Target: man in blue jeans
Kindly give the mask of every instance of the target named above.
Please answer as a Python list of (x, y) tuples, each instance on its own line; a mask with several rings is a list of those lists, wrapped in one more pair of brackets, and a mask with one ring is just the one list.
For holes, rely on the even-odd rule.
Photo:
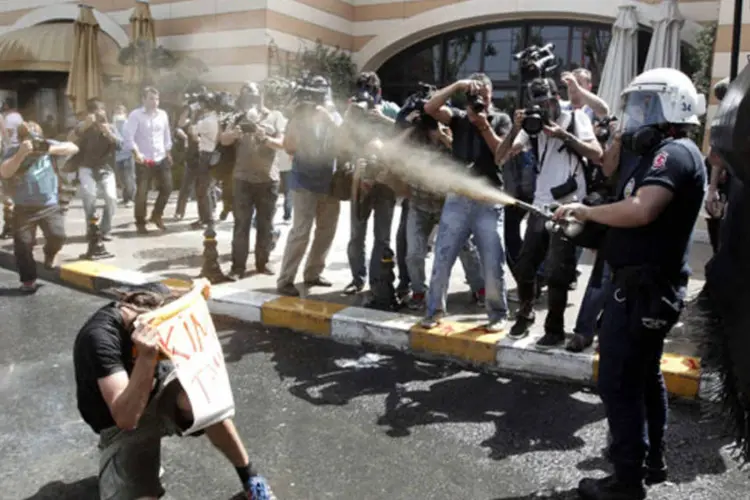
[[(425, 328), (434, 328), (445, 314), (445, 304), (451, 269), (468, 238), (473, 235), (477, 246), (485, 282), (485, 299), (489, 319), (486, 329), (491, 332), (504, 329), (508, 313), (506, 289), (504, 277), (503, 207), (499, 205), (490, 205), (451, 193), (446, 199), (439, 223), (432, 273), (427, 301), (427, 313), (421, 325)], [(494, 152), (502, 142), (511, 128), (511, 121), (508, 115), (498, 111), (491, 105), (492, 87), (490, 79), (485, 74), (477, 73), (467, 79), (456, 82), (438, 91), (424, 106), (425, 112), (451, 128), (453, 138), (452, 149), (453, 159), (470, 166), (469, 173), (485, 179), (498, 188), (503, 186), (501, 171), (495, 162)], [(465, 110), (446, 106), (447, 100), (456, 93), (466, 94), (468, 103)]]

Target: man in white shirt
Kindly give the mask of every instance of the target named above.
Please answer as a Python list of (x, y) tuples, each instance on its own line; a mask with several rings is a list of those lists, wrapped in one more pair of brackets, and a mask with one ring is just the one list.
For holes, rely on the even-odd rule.
[(147, 234), (146, 221), (148, 192), (152, 179), (156, 180), (159, 193), (149, 221), (162, 230), (166, 229), (162, 220), (163, 213), (172, 189), (171, 155), (172, 141), (168, 115), (165, 111), (159, 108), (159, 91), (153, 87), (145, 87), (141, 94), (143, 106), (130, 112), (124, 131), (124, 149), (132, 151), (136, 164), (136, 175), (137, 183), (134, 215), (138, 234)]
[[(531, 82), (528, 88), (532, 104), (538, 105), (548, 116), (539, 135), (529, 134), (530, 127), (524, 110), (516, 110), (509, 140), (501, 143), (496, 152), (496, 163), (502, 164), (509, 152), (517, 153), (530, 146), (536, 155), (537, 178), (533, 204), (542, 208), (577, 200), (583, 200), (586, 194), (586, 184), (584, 172), (588, 161), (600, 162), (602, 152), (589, 117), (581, 111), (570, 111), (562, 109), (556, 85), (552, 79), (538, 78)], [(515, 323), (508, 334), (512, 338), (521, 338), (526, 336), (535, 319), (533, 306), (535, 293), (535, 277), (540, 265), (544, 262), (548, 277), (548, 311), (545, 323), (545, 335), (537, 343), (537, 347), (555, 347), (565, 341), (564, 316), (570, 283), (576, 278), (576, 249), (574, 244), (557, 233), (550, 234), (545, 227), (546, 219), (530, 213), (522, 248), (517, 261), (512, 270), (516, 279), (520, 304)]]
[(201, 104), (206, 107), (204, 114), (192, 128), (191, 134), (198, 144), (199, 156), (196, 179), (196, 194), (199, 216), (199, 220), (191, 224), (191, 228), (198, 229), (213, 222), (214, 211), (213, 200), (209, 193), (212, 187), (213, 181), (210, 172), (220, 130), (218, 116), (215, 108), (216, 104), (214, 100), (208, 99)]

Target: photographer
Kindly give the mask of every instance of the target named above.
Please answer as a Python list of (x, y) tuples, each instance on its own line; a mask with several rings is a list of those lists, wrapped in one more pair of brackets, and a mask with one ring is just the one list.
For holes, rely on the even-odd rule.
[[(504, 328), (508, 313), (506, 289), (504, 277), (503, 206), (491, 205), (453, 194), (447, 197), (440, 219), (435, 250), (435, 256), (427, 303), (427, 313), (422, 323), (424, 328), (431, 328), (438, 324), (445, 312), (445, 305), (451, 270), (461, 250), (472, 234), (477, 245), (484, 273), (485, 301), (489, 318), (487, 331), (499, 331)], [(510, 117), (498, 111), (492, 105), (492, 83), (486, 75), (478, 73), (439, 90), (424, 106), (424, 111), (440, 122), (450, 127), (453, 137), (452, 152), (454, 159), (469, 166), (469, 172), (488, 181), (499, 189), (503, 186), (502, 176), (493, 153), (505, 140), (511, 126)], [(455, 93), (467, 94), (467, 104), (465, 109), (450, 108), (444, 104)]]
[(190, 129), (199, 121), (202, 111), (200, 103), (197, 98), (202, 93), (208, 92), (204, 88), (200, 88), (196, 94), (187, 94), (188, 101), (178, 119), (177, 128), (175, 132), (175, 136), (182, 141), (185, 147), (185, 169), (183, 173), (182, 180), (178, 196), (175, 213), (175, 218), (179, 220), (184, 218), (187, 205), (192, 193), (196, 193), (196, 179), (198, 175), (199, 151), (199, 142), (194, 135), (190, 133)]
[(221, 136), (222, 146), (235, 146), (235, 162), (233, 170), (234, 224), (232, 246), (232, 265), (230, 276), (240, 280), (244, 277), (249, 250), (250, 230), (254, 214), (256, 215), (257, 230), (254, 255), (256, 272), (269, 275), (275, 274), (268, 264), (274, 241), (273, 223), (279, 191), (280, 176), (275, 158), (277, 151), (283, 149), (285, 119), (280, 112), (270, 110), (264, 106), (257, 85), (253, 84), (253, 95), (256, 91), (259, 98), (257, 107), (252, 107), (242, 115), (242, 119), (236, 126), (223, 132)]
[(96, 202), (98, 193), (102, 193), (104, 204), (103, 214), (100, 225), (101, 237), (104, 241), (111, 241), (111, 235), (112, 221), (117, 204), (117, 197), (116, 180), (112, 164), (115, 152), (120, 141), (117, 137), (117, 132), (108, 122), (104, 103), (97, 99), (90, 99), (87, 103), (87, 115), (85, 120), (73, 133), (74, 141), (78, 146), (80, 151), (73, 162), (78, 163), (78, 175), (85, 219), (87, 223), (87, 234), (90, 230), (89, 221), (96, 215)]
[(292, 192), (292, 226), (288, 236), (277, 286), (279, 293), (290, 296), (299, 296), (299, 292), (294, 285), (296, 274), (307, 249), (314, 223), (315, 231), (303, 276), (306, 286), (329, 286), (333, 284), (321, 275), (325, 267), (325, 261), (334, 239), (340, 211), (340, 201), (331, 194), (332, 181), (337, 157), (336, 138), (342, 119), (337, 112), (328, 110), (326, 106), (331, 100), (330, 85), (324, 77), (316, 76), (304, 80), (295, 92), (294, 102), (296, 106), (286, 128), (284, 139), (284, 149), (293, 157), (290, 181)]
[[(427, 291), (425, 269), (425, 262), (428, 252), (430, 234), (438, 226), (445, 201), (445, 196), (431, 192), (417, 185), (412, 185), (410, 189), (409, 204), (406, 225), (406, 263), (413, 293), (407, 306), (414, 311), (424, 308)], [(410, 127), (401, 140), (408, 140), (413, 146), (426, 149), (440, 155), (450, 156), (452, 144), (450, 129), (433, 118), (417, 110), (405, 118)], [(484, 293), (479, 258), (476, 248), (467, 241), (459, 253), (459, 259), (474, 296)]]
[(22, 291), (32, 293), (36, 290), (37, 271), (32, 249), (35, 243), (37, 227), (40, 227), (45, 239), (44, 256), (44, 265), (53, 268), (56, 256), (62, 247), (65, 239), (63, 215), (58, 204), (58, 179), (53, 156), (64, 157), (78, 153), (78, 148), (74, 143), (48, 141), (43, 138), (41, 127), (32, 121), (19, 125), (17, 132), (20, 144), (5, 151), (5, 159), (0, 166), (0, 173), (5, 185), (9, 187), (15, 208), (13, 222), (14, 251), (20, 278)]
[[(587, 195), (585, 175), (586, 160), (599, 162), (603, 154), (587, 114), (580, 111), (566, 111), (562, 109), (556, 85), (552, 79), (541, 77), (532, 80), (527, 86), (532, 106), (529, 110), (516, 110), (508, 142), (503, 142), (495, 152), (499, 162), (510, 153), (516, 153), (530, 146), (537, 157), (537, 178), (533, 204), (545, 208), (574, 199), (582, 200)], [(534, 304), (536, 272), (544, 261), (548, 279), (548, 310), (545, 322), (545, 335), (536, 343), (540, 347), (553, 347), (565, 341), (564, 316), (570, 284), (576, 279), (576, 246), (559, 232), (551, 234), (545, 227), (546, 220), (538, 215), (530, 214), (521, 251), (513, 271), (517, 282), (520, 305), (516, 321), (509, 333), (509, 337), (517, 339), (526, 336), (535, 319)]]
[(373, 214), (373, 247), (369, 262), (369, 280), (371, 288), (377, 277), (383, 252), (390, 247), (392, 225), (397, 193), (384, 182), (379, 182), (378, 148), (379, 142), (391, 136), (399, 108), (395, 104), (382, 102), (380, 78), (373, 72), (364, 72), (359, 75), (356, 83), (357, 89), (344, 116), (344, 136), (342, 140), (342, 149), (348, 153), (344, 158), (361, 171), (360, 182), (353, 187), (350, 218), (350, 238), (347, 249), (348, 259), (353, 281), (343, 289), (345, 294), (354, 294), (363, 290), (368, 273), (366, 262), (365, 241), (369, 218)]
[(202, 97), (200, 102), (203, 112), (197, 123), (189, 128), (189, 135), (198, 145), (198, 162), (195, 174), (195, 186), (198, 209), (199, 219), (190, 225), (191, 229), (199, 229), (213, 222), (214, 212), (214, 200), (210, 193), (213, 181), (210, 170), (213, 165), (214, 155), (219, 137), (219, 124), (215, 98), (211, 93)]

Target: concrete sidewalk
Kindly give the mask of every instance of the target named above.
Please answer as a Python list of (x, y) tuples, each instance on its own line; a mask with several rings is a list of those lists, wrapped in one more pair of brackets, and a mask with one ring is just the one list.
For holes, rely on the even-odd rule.
[[(488, 334), (482, 326), (486, 314), (473, 303), (459, 265), (455, 267), (452, 277), (448, 305), (451, 315), (437, 328), (426, 330), (418, 326), (420, 311), (389, 313), (361, 308), (365, 295), (345, 296), (341, 292), (351, 279), (346, 253), (349, 230), (349, 203), (343, 203), (337, 233), (324, 276), (334, 283), (330, 289), (308, 289), (300, 284), (301, 298), (279, 297), (275, 290), (275, 276), (252, 275), (238, 282), (214, 286), (210, 303), (212, 312), (245, 321), (286, 328), (308, 334), (327, 337), (343, 343), (378, 346), (412, 352), (417, 356), (437, 357), (476, 367), (592, 384), (596, 381), (598, 356), (592, 349), (580, 354), (573, 354), (560, 349), (538, 350), (533, 343), (543, 334), (542, 321), (538, 321), (528, 339), (513, 341), (505, 337), (505, 332)], [(66, 229), (69, 239), (62, 253), (59, 269), (51, 271), (40, 269), (42, 277), (63, 282), (89, 291), (100, 292), (113, 286), (161, 281), (174, 286), (189, 286), (189, 281), (199, 275), (202, 262), (202, 232), (188, 229), (196, 214), (194, 203), (189, 204), (187, 217), (181, 222), (170, 221), (175, 203), (168, 205), (165, 215), (166, 233), (155, 230), (147, 236), (136, 235), (131, 209), (118, 208), (114, 223), (113, 242), (104, 243), (115, 258), (93, 262), (82, 260), (79, 256), (86, 252), (85, 225), (80, 200), (74, 200), (66, 220)], [(671, 394), (687, 398), (698, 398), (701, 390), (700, 360), (695, 357), (697, 347), (681, 338), (679, 327), (668, 341), (662, 367)], [(566, 330), (572, 330), (591, 269), (592, 256), (587, 251), (581, 259), (579, 285), (570, 295), (566, 318)], [(690, 262), (696, 274), (688, 289), (692, 295), (702, 287), (702, 268), (711, 250), (705, 243), (695, 243)], [(229, 220), (217, 225), (217, 237), (223, 270), (228, 272), (232, 233), (231, 215)], [(271, 258), (271, 266), (278, 270), (289, 226), (280, 222), (281, 210), (278, 213), (281, 238)], [(0, 242), (0, 266), (14, 268), (11, 241)], [(512, 291), (516, 285), (506, 269), (507, 288)], [(401, 211), (397, 208), (393, 228), (394, 240)], [(252, 254), (248, 260), (248, 270), (252, 269)], [(427, 277), (430, 271), (432, 259), (428, 259)], [(41, 250), (38, 246), (37, 257), (41, 263)], [(543, 302), (538, 305), (540, 312), (545, 310)]]

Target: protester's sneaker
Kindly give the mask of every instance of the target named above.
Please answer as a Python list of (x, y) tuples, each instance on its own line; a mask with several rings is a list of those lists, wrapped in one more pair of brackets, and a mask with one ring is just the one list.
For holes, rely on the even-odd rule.
[(246, 491), (248, 500), (277, 500), (266, 480), (260, 476), (253, 476), (249, 481), (245, 489)]
[(507, 319), (500, 319), (498, 320), (492, 320), (485, 326), (485, 330), (489, 333), (498, 333), (507, 329)]
[(422, 309), (425, 305), (425, 293), (413, 293), (407, 305), (410, 310), (418, 310)]
[(484, 307), (486, 301), (485, 294), (485, 289), (483, 288), (478, 291), (479, 292), (475, 292), (471, 295), (475, 303), (480, 307)]
[(20, 285), (19, 290), (23, 293), (28, 293), (30, 294), (35, 292), (38, 288), (36, 281), (27, 281), (29, 282), (24, 282)]
[(219, 217), (220, 221), (226, 221), (230, 212), (228, 211), (230, 210), (222, 210)]
[(427, 316), (420, 322), (420, 326), (425, 329), (430, 329), (434, 328), (440, 324), (445, 315), (443, 311), (438, 310), (432, 314)]

